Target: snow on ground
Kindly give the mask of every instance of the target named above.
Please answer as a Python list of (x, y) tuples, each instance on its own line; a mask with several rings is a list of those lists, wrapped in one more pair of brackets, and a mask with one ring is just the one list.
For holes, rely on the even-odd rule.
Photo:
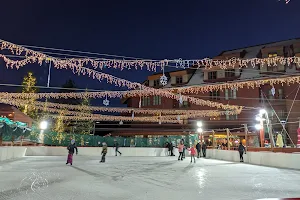
[(207, 159), (198, 159), (196, 164), (190, 162), (189, 157), (182, 161), (177, 161), (175, 157), (107, 157), (107, 163), (99, 163), (100, 157), (79, 156), (74, 156), (74, 161), (73, 166), (65, 166), (66, 157), (27, 157), (17, 160), (8, 162), (0, 163), (0, 200), (12, 199), (17, 200), (33, 200), (37, 199), (62, 200), (86, 200), (91, 199), (114, 200), (163, 200), (210, 199), (251, 199), (289, 197), (300, 197), (300, 171), (280, 169), (236, 163)]

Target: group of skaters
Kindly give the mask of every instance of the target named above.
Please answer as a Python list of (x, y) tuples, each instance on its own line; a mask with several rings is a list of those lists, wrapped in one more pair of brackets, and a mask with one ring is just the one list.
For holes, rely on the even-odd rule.
[[(69, 144), (67, 148), (68, 151), (68, 155), (66, 165), (68, 164), (72, 165), (73, 163), (73, 156), (76, 150), (76, 156), (78, 153), (78, 149), (77, 147), (74, 139), (72, 139), (70, 144)], [(101, 154), (102, 156), (100, 161), (98, 162), (103, 163), (105, 162), (105, 158), (107, 153), (107, 145), (104, 141), (102, 144), (103, 145)], [(119, 144), (115, 139), (114, 144), (115, 152), (115, 156), (117, 156), (119, 152), (120, 157), (122, 154), (119, 150)]]
[[(177, 148), (178, 148), (179, 155), (178, 159), (179, 161), (185, 159), (186, 150), (188, 150), (190, 151), (191, 159), (191, 164), (194, 158), (194, 164), (196, 161), (195, 157), (197, 156), (197, 158), (206, 157), (206, 152), (207, 146), (205, 142), (203, 142), (199, 141), (196, 145), (189, 146), (184, 144), (184, 139), (181, 139), (179, 144)], [(171, 142), (167, 142), (166, 146), (168, 149), (168, 155), (171, 156), (175, 156), (173, 152), (174, 147), (175, 147), (173, 143)]]
[[(179, 156), (178, 159), (179, 161), (185, 159), (185, 154), (186, 150), (189, 150), (191, 155), (191, 164), (194, 159), (194, 163), (196, 163), (196, 159), (195, 158), (197, 154), (197, 158), (206, 157), (206, 152), (207, 146), (204, 141), (201, 144), (200, 140), (196, 145), (192, 145), (190, 148), (189, 145), (184, 145), (184, 139), (182, 139), (179, 144), (178, 147)], [(78, 153), (78, 149), (77, 147), (74, 139), (72, 139), (70, 145), (67, 147), (68, 151), (68, 155), (66, 164), (68, 164), (72, 165), (73, 161), (73, 156), (76, 151), (76, 156)], [(246, 154), (246, 150), (244, 145), (240, 142), (238, 149), (240, 157), (240, 162), (244, 162), (243, 158), (243, 154)], [(104, 163), (107, 152), (107, 145), (104, 141), (102, 144), (103, 145), (101, 154), (102, 156), (100, 162), (100, 163)], [(174, 146), (172, 142), (168, 142), (166, 146), (168, 148), (168, 152), (169, 156), (175, 156), (173, 152)], [(114, 144), (115, 151), (115, 155), (116, 157), (119, 153), (120, 157), (122, 154), (119, 150), (119, 144), (115, 139)]]

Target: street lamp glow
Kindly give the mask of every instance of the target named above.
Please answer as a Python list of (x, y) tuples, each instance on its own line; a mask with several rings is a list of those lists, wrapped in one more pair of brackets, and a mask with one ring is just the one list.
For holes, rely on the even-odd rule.
[(265, 109), (261, 109), (259, 112), (261, 116), (262, 115), (266, 113), (266, 110)]
[(48, 125), (48, 122), (46, 121), (42, 121), (40, 124), (40, 129), (43, 130), (47, 129)]
[(202, 133), (203, 131), (203, 129), (202, 128), (198, 128), (197, 131), (197, 132)]
[(261, 121), (263, 119), (259, 116), (255, 116), (257, 117), (255, 118), (257, 121)]
[(257, 130), (261, 130), (262, 128), (263, 127), (259, 124), (256, 124), (255, 127)]
[(198, 121), (197, 124), (198, 127), (202, 127), (202, 125), (203, 125), (201, 121)]

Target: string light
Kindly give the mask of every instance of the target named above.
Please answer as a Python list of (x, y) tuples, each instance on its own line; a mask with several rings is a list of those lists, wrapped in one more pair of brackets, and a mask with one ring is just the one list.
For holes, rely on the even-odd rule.
[[(277, 66), (278, 64), (285, 65), (291, 65), (292, 63), (296, 64), (300, 66), (300, 57), (287, 57), (289, 58), (282, 57), (260, 58), (243, 59), (239, 58), (233, 58), (225, 60), (220, 60), (207, 58), (195, 60), (184, 60), (180, 59), (170, 60), (166, 59), (158, 61), (150, 60), (129, 60), (107, 59), (101, 58), (97, 59), (85, 58), (71, 58), (63, 59), (57, 58), (38, 52), (28, 49), (19, 45), (4, 41), (2, 41), (1, 50), (7, 49), (14, 53), (18, 55), (25, 54), (26, 58), (20, 61), (13, 61), (5, 57), (1, 56), (7, 64), (7, 66), (19, 68), (27, 64), (37, 62), (40, 64), (44, 61), (48, 61), (51, 60), (55, 68), (61, 69), (65, 69), (69, 68), (73, 69), (78, 68), (82, 68), (85, 64), (85, 66), (90, 65), (95, 69), (103, 69), (105, 65), (108, 68), (118, 68), (122, 70), (127, 69), (135, 68), (136, 69), (146, 67), (150, 71), (156, 71), (158, 67), (162, 69), (170, 64), (175, 64), (176, 67), (187, 68), (191, 66), (196, 66), (200, 68), (204, 67), (206, 69), (217, 68), (226, 69), (233, 68), (256, 67), (258, 64), (261, 67), (267, 67)], [(287, 3), (290, 1), (286, 1)]]
[[(47, 111), (44, 109), (53, 109), (50, 111), (60, 112), (63, 110), (70, 110), (68, 111), (74, 110), (81, 111), (77, 113), (84, 113), (84, 111), (97, 112), (101, 112), (124, 113), (133, 113), (147, 115), (159, 115), (159, 117), (166, 117), (161, 114), (168, 115), (174, 115), (173, 119), (175, 119), (176, 115), (180, 115), (184, 118), (207, 117), (223, 115), (224, 113), (228, 115), (233, 115), (240, 114), (241, 110), (228, 111), (224, 112), (225, 111), (211, 110), (183, 110), (161, 109), (147, 109), (121, 108), (101, 107), (81, 105), (74, 105), (45, 102), (35, 101), (35, 106), (40, 110)], [(22, 100), (1, 98), (0, 102), (3, 103), (19, 107), (25, 104), (27, 100)], [(74, 115), (76, 114), (68, 113)]]

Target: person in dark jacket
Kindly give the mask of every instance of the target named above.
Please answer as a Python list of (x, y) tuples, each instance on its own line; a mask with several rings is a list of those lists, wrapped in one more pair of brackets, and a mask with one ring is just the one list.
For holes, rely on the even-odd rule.
[(243, 144), (242, 143), (241, 141), (238, 147), (238, 149), (240, 157), (240, 162), (244, 162), (243, 157), (244, 152), (246, 155), (246, 150)]
[(206, 152), (207, 146), (205, 142), (203, 142), (202, 145), (202, 150), (203, 156), (205, 159), (206, 155)]
[(102, 150), (102, 154), (101, 152), (102, 156), (101, 161), (99, 161), (104, 163), (105, 161), (105, 157), (107, 153), (107, 145), (104, 141), (102, 144), (103, 145)]
[(181, 141), (184, 146), (183, 149), (183, 153), (182, 151), (183, 157), (181, 158), (185, 159), (185, 151), (186, 147), (184, 139), (182, 137)]
[(68, 156), (67, 160), (66, 165), (68, 164), (72, 165), (73, 159), (73, 155), (76, 149), (76, 155), (78, 154), (78, 150), (76, 144), (75, 145), (75, 140), (73, 139), (72, 138), (71, 143), (67, 148), (69, 152), (68, 151)]
[(172, 141), (171, 140), (170, 145), (171, 156), (175, 156), (174, 152), (173, 154), (174, 145)]
[(115, 150), (115, 155), (116, 157), (118, 152), (119, 153), (121, 157), (122, 153), (118, 150), (119, 148), (119, 143), (115, 140), (114, 146)]
[(196, 146), (197, 154), (197, 158), (201, 157), (201, 145), (199, 141)]

